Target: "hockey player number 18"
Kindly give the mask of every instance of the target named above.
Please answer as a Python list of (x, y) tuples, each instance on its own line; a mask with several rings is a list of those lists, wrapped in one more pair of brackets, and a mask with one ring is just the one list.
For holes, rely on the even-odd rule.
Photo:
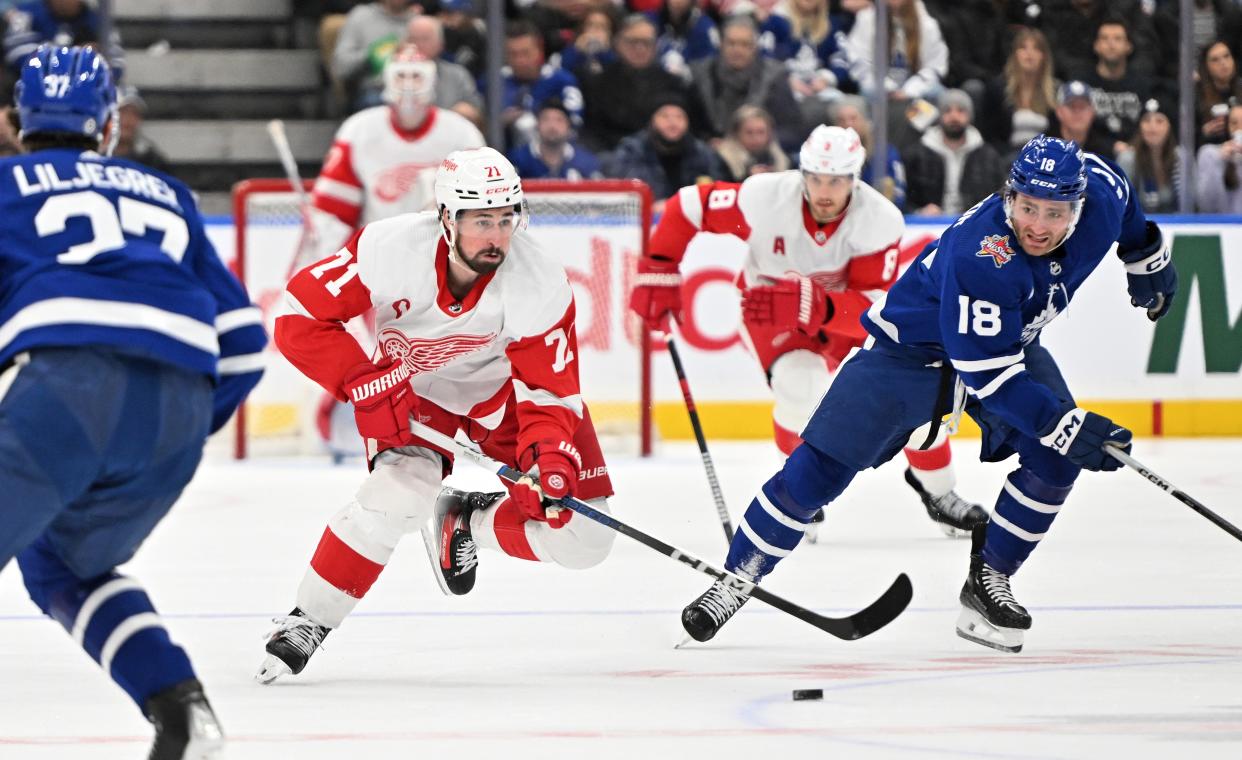
[(958, 332), (962, 334), (968, 334), (972, 332), (977, 335), (987, 337), (998, 335), (1001, 329), (1000, 309), (996, 304), (981, 300), (972, 300), (966, 295), (959, 295), (959, 309)]
[(142, 236), (150, 229), (164, 232), (160, 250), (180, 264), (189, 241), (188, 228), (184, 219), (170, 210), (125, 196), (119, 196), (117, 207), (105, 196), (92, 190), (48, 197), (34, 218), (36, 230), (41, 238), (65, 232), (67, 220), (76, 217), (86, 217), (91, 224), (93, 239), (73, 246), (56, 256), (59, 263), (69, 265), (84, 264), (101, 253), (122, 248), (126, 245), (124, 234)]

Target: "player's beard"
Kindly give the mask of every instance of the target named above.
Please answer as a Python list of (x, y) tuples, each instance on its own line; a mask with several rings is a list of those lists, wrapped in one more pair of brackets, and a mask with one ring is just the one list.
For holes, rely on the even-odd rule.
[[(507, 255), (505, 251), (495, 246), (490, 246), (474, 253), (472, 257), (466, 257), (458, 246), (458, 257), (462, 264), (478, 275), (487, 275), (492, 273), (502, 265)], [(483, 258), (490, 254), (496, 254), (495, 258)]]

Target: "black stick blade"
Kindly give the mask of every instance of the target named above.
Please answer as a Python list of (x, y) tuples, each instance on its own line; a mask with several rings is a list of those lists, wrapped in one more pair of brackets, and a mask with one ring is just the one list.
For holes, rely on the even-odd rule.
[(911, 581), (905, 573), (901, 573), (881, 596), (869, 606), (850, 616), (839, 618), (824, 616), (789, 602), (757, 586), (751, 591), (751, 595), (836, 637), (845, 640), (856, 640), (876, 632), (896, 619), (906, 608), (912, 599), (913, 591)]

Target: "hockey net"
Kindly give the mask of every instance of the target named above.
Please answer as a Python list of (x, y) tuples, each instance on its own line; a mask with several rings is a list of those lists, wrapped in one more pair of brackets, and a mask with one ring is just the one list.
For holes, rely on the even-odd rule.
[[(643, 254), (651, 221), (651, 195), (645, 184), (635, 180), (572, 181), (526, 181), (524, 187), (530, 214), (528, 231), (540, 241), (545, 252), (563, 263), (575, 292), (581, 385), (604, 448), (611, 453), (648, 454), (651, 446), (650, 355), (646, 332), (629, 313), (628, 302), (636, 259)], [(269, 336), (282, 305), (284, 286), (293, 270), (304, 227), (298, 197), (286, 179), (253, 179), (238, 183), (233, 190), (235, 234), (234, 268), (263, 312)], [(269, 346), (266, 373), (234, 421), (234, 456), (316, 454), (328, 452), (316, 420), (325, 392), (306, 378)]]

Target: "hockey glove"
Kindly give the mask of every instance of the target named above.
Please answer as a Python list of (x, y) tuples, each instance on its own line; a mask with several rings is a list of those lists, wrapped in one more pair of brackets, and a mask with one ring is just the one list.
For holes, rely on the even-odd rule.
[(670, 316), (680, 322), (682, 314), (681, 293), (681, 278), (677, 262), (646, 257), (639, 260), (638, 269), (630, 299), (630, 309), (642, 318), (648, 330), (668, 333)]
[(1100, 415), (1076, 407), (1067, 411), (1055, 425), (1041, 436), (1040, 442), (1064, 455), (1071, 461), (1084, 469), (1094, 471), (1115, 471), (1124, 465), (1104, 450), (1104, 444), (1116, 444), (1127, 454), (1131, 449), (1131, 431)]
[(548, 440), (534, 444), (519, 457), (519, 467), (528, 472), (537, 467), (538, 484), (530, 475), (508, 485), (511, 498), (527, 518), (547, 522), (550, 527), (558, 529), (568, 523), (574, 512), (553, 503), (568, 495), (572, 495), (576, 489), (581, 460), (576, 448), (570, 442)]
[(355, 367), (347, 374), (342, 386), (354, 407), (355, 419), (358, 431), (365, 438), (372, 438), (393, 445), (407, 445), (413, 441), (409, 421), (411, 415), (418, 409), (418, 398), (409, 384), (409, 368), (402, 363), (390, 364), (380, 367), (370, 362), (366, 362)]
[(781, 280), (772, 285), (763, 285), (750, 288), (743, 292), (742, 308), (744, 323), (795, 330), (811, 336), (816, 336), (824, 325), (832, 319), (835, 310), (827, 292), (809, 278), (800, 276), (795, 279)]
[(1147, 242), (1143, 247), (1120, 253), (1126, 269), (1129, 293), (1132, 305), (1146, 310), (1149, 319), (1155, 321), (1165, 315), (1171, 306), (1177, 288), (1178, 280), (1176, 270), (1171, 261), (1171, 251), (1158, 226), (1153, 221), (1147, 221)]

